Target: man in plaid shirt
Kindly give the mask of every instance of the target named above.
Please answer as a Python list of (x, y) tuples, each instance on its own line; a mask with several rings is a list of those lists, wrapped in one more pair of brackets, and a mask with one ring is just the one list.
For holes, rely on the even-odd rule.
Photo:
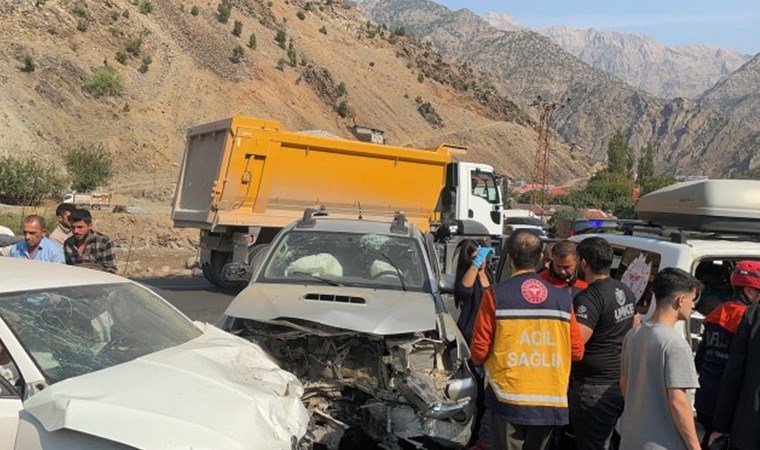
[(109, 237), (92, 229), (92, 218), (89, 211), (82, 209), (76, 209), (71, 214), (69, 218), (73, 235), (64, 242), (65, 262), (69, 265), (80, 265), (109, 272), (116, 273), (115, 254), (114, 249)]

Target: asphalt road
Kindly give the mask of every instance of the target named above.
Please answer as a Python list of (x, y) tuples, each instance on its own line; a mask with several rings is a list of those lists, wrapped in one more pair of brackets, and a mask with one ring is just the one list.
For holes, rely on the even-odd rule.
[(230, 292), (219, 289), (200, 276), (190, 278), (171, 278), (134, 280), (150, 287), (160, 295), (171, 303), (191, 319), (215, 324), (233, 299), (235, 294)]

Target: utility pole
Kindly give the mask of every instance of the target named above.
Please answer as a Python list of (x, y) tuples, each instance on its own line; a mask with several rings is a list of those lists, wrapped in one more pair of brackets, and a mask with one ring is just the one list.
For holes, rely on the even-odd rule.
[(532, 184), (540, 186), (540, 205), (539, 204), (537, 189), (533, 188), (531, 199), (531, 204), (540, 206), (541, 216), (543, 222), (546, 203), (546, 197), (548, 186), (548, 172), (550, 153), (549, 141), (550, 137), (550, 120), (555, 110), (563, 108), (570, 102), (569, 98), (559, 103), (546, 100), (539, 95), (536, 100), (529, 105), (540, 109), (540, 126), (534, 168), (532, 176)]

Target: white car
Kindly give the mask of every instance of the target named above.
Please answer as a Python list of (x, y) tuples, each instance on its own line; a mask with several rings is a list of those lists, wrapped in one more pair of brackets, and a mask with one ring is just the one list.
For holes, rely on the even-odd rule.
[(399, 216), (391, 223), (362, 220), (339, 220), (307, 215), (303, 220), (282, 228), (267, 252), (261, 252), (253, 262), (254, 272), (250, 285), (237, 296), (226, 311), (221, 323), (222, 328), (260, 344), (285, 368), (298, 376), (305, 388), (304, 400), (313, 418), (304, 442), (323, 449), (362, 448), (402, 448), (401, 444), (419, 448), (462, 447), (468, 443), (474, 418), (477, 395), (476, 381), (467, 364), (470, 355), (465, 341), (441, 298), (432, 245), (419, 230)]
[(300, 399), (304, 389), (294, 376), (278, 368), (258, 346), (206, 324), (195, 323), (147, 288), (123, 278), (103, 272), (41, 262), (1, 258), (0, 267), (0, 450), (21, 449), (99, 449), (104, 448), (193, 449), (289, 449), (305, 434), (309, 416)]

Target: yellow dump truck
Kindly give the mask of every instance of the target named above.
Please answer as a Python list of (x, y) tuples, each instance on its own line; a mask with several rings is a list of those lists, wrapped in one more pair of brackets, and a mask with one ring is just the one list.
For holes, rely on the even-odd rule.
[[(200, 228), (201, 265), (207, 279), (221, 287), (235, 283), (226, 277), (225, 266), (245, 264), (284, 226), (302, 217), (305, 208), (313, 208), (332, 217), (372, 220), (391, 220), (395, 212), (404, 211), (408, 219), (424, 230), (438, 231), (443, 219), (446, 224), (447, 246), (451, 247), (459, 237), (500, 237), (502, 230), (502, 200), (498, 178), (490, 165), (456, 162), (454, 157), (464, 153), (464, 149), (444, 144), (435, 149), (419, 149), (376, 144), (325, 136), (313, 133), (284, 131), (276, 121), (237, 117), (189, 128), (184, 156), (171, 215), (176, 227)], [(450, 266), (455, 254), (444, 249), (439, 256), (444, 267)]]

